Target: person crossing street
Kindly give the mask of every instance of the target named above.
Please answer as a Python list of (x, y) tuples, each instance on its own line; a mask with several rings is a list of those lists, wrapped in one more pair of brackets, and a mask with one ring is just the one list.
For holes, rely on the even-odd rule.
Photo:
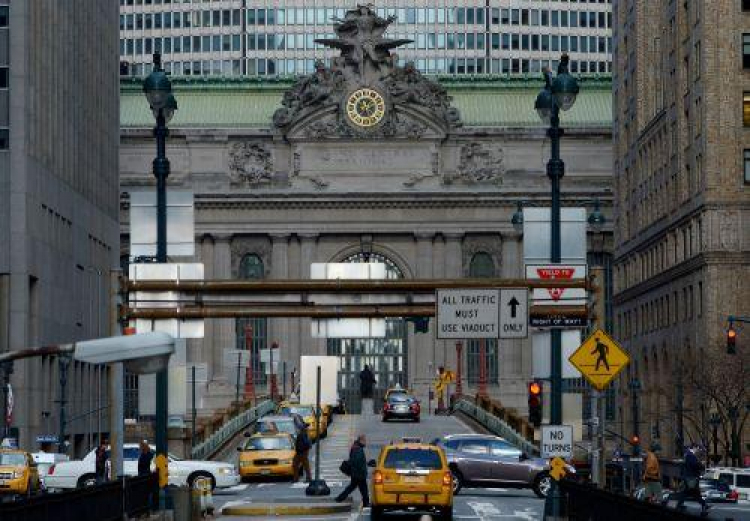
[(335, 499), (336, 502), (342, 502), (358, 487), (362, 498), (362, 507), (368, 507), (370, 503), (367, 479), (367, 462), (364, 450), (366, 443), (366, 438), (364, 434), (360, 434), (351, 447), (348, 462), (349, 462), (350, 482), (347, 486)]

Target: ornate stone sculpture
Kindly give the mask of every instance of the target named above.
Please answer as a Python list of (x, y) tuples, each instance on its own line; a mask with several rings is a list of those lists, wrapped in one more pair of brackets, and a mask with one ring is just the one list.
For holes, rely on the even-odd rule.
[[(289, 91), (284, 94), (282, 105), (273, 115), (273, 124), (283, 132), (304, 117), (324, 107), (337, 106), (336, 123), (325, 120), (313, 123), (306, 134), (315, 137), (366, 137), (389, 136), (417, 137), (423, 134), (424, 125), (397, 116), (396, 106), (415, 106), (449, 128), (461, 125), (459, 111), (450, 105), (451, 98), (440, 84), (428, 79), (418, 72), (411, 62), (402, 67), (397, 66), (397, 56), (391, 54), (390, 50), (411, 41), (406, 39), (386, 39), (383, 35), (395, 17), (381, 18), (368, 6), (359, 5), (340, 19), (334, 19), (334, 29), (337, 37), (332, 39), (316, 39), (317, 43), (340, 50), (341, 55), (332, 59), (329, 68), (321, 61), (316, 62), (315, 73), (299, 78)], [(362, 113), (353, 115), (364, 128), (359, 128), (343, 117), (341, 108), (348, 96), (362, 88), (370, 89), (378, 95), (376, 102), (355, 97), (362, 107), (349, 100), (351, 107), (361, 108)], [(367, 112), (368, 107), (380, 113), (375, 117)]]
[(273, 170), (272, 156), (269, 150), (262, 144), (245, 141), (234, 143), (229, 150), (229, 172), (233, 183), (243, 183), (251, 185), (255, 185), (272, 182)]
[(468, 184), (487, 183), (501, 184), (504, 171), (503, 160), (503, 150), (499, 146), (483, 143), (473, 142), (462, 145), (460, 156), (460, 162), (457, 169), (457, 175), (445, 178), (444, 182), (448, 184), (458, 181)]

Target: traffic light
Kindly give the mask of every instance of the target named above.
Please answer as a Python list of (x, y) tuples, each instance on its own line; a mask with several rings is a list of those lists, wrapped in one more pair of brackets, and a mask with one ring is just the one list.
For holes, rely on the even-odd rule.
[(542, 386), (540, 381), (533, 381), (528, 384), (528, 398), (529, 418), (529, 422), (536, 427), (540, 426), (542, 422)]
[(736, 339), (737, 333), (732, 323), (731, 322), (727, 331), (727, 354), (734, 355), (736, 354)]
[(640, 439), (638, 435), (632, 435), (630, 439), (630, 443), (632, 447), (634, 455), (638, 455), (640, 452)]
[(415, 329), (415, 333), (429, 333), (429, 317), (415, 317), (413, 320)]

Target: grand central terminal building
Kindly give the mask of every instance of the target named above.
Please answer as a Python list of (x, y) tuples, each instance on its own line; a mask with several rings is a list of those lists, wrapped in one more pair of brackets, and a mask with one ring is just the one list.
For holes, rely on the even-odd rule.
[[(172, 165), (167, 189), (193, 191), (195, 203), (195, 257), (171, 260), (205, 263), (205, 279), (309, 279), (311, 262), (385, 262), (389, 278), (524, 277), (523, 241), (549, 240), (541, 237), (523, 237), (510, 223), (517, 206), (549, 206), (550, 184), (546, 171), (550, 142), (533, 106), (543, 82), (541, 77), (476, 76), (438, 77), (422, 75), (411, 63), (402, 63), (392, 50), (403, 42), (383, 37), (389, 22), (365, 9), (351, 12), (336, 26), (336, 37), (320, 43), (341, 50), (341, 56), (317, 64), (314, 74), (292, 78), (171, 78), (179, 109), (169, 125), (167, 155)], [(278, 342), (289, 382), (301, 354), (340, 356), (339, 388), (354, 412), (358, 411), (358, 373), (366, 363), (374, 368), (379, 393), (394, 382), (411, 388), (425, 400), (438, 367), (457, 368), (455, 342), (436, 340), (432, 319), (429, 334), (415, 334), (413, 325), (403, 319), (388, 319), (386, 339), (312, 339), (310, 319), (255, 319), (206, 319), (204, 339), (187, 341), (187, 364), (205, 368), (206, 382), (201, 390), (200, 414), (228, 405), (235, 396), (234, 370), (225, 363), (225, 351), (252, 347), (256, 365), (259, 351)], [(560, 118), (565, 131), (561, 152), (567, 168), (562, 182), (563, 206), (586, 206), (598, 198), (609, 221), (603, 231), (588, 231), (589, 260), (609, 268), (612, 248), (612, 151), (611, 78), (593, 76), (580, 78), (581, 91), (574, 107)], [(155, 187), (150, 164), (155, 154), (154, 121), (142, 91), (142, 79), (124, 78), (121, 83), (121, 192), (122, 254), (125, 263), (134, 261), (128, 250), (130, 193)], [(526, 385), (531, 376), (531, 340), (488, 341), (486, 364), (489, 393), (508, 407), (526, 410)], [(480, 371), (478, 343), (469, 341), (463, 345), (464, 392), (475, 393)], [(246, 324), (253, 328), (250, 340), (246, 339)]]

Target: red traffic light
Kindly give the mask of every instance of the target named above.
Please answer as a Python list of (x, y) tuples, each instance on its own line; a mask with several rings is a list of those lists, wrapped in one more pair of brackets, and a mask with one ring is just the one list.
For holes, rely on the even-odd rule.
[(541, 386), (539, 382), (534, 381), (534, 382), (529, 383), (529, 387), (528, 388), (529, 392), (531, 395), (535, 395), (537, 396), (541, 394), (542, 390)]
[(637, 445), (640, 443), (640, 439), (639, 436), (635, 435), (633, 435), (630, 440), (632, 445)]
[(727, 332), (727, 337), (726, 341), (727, 347), (727, 354), (736, 354), (736, 342), (737, 332), (734, 328), (731, 323)]
[(735, 330), (732, 328), (727, 331), (727, 337), (728, 341), (732, 341), (736, 339), (736, 334), (737, 336), (736, 330)]

